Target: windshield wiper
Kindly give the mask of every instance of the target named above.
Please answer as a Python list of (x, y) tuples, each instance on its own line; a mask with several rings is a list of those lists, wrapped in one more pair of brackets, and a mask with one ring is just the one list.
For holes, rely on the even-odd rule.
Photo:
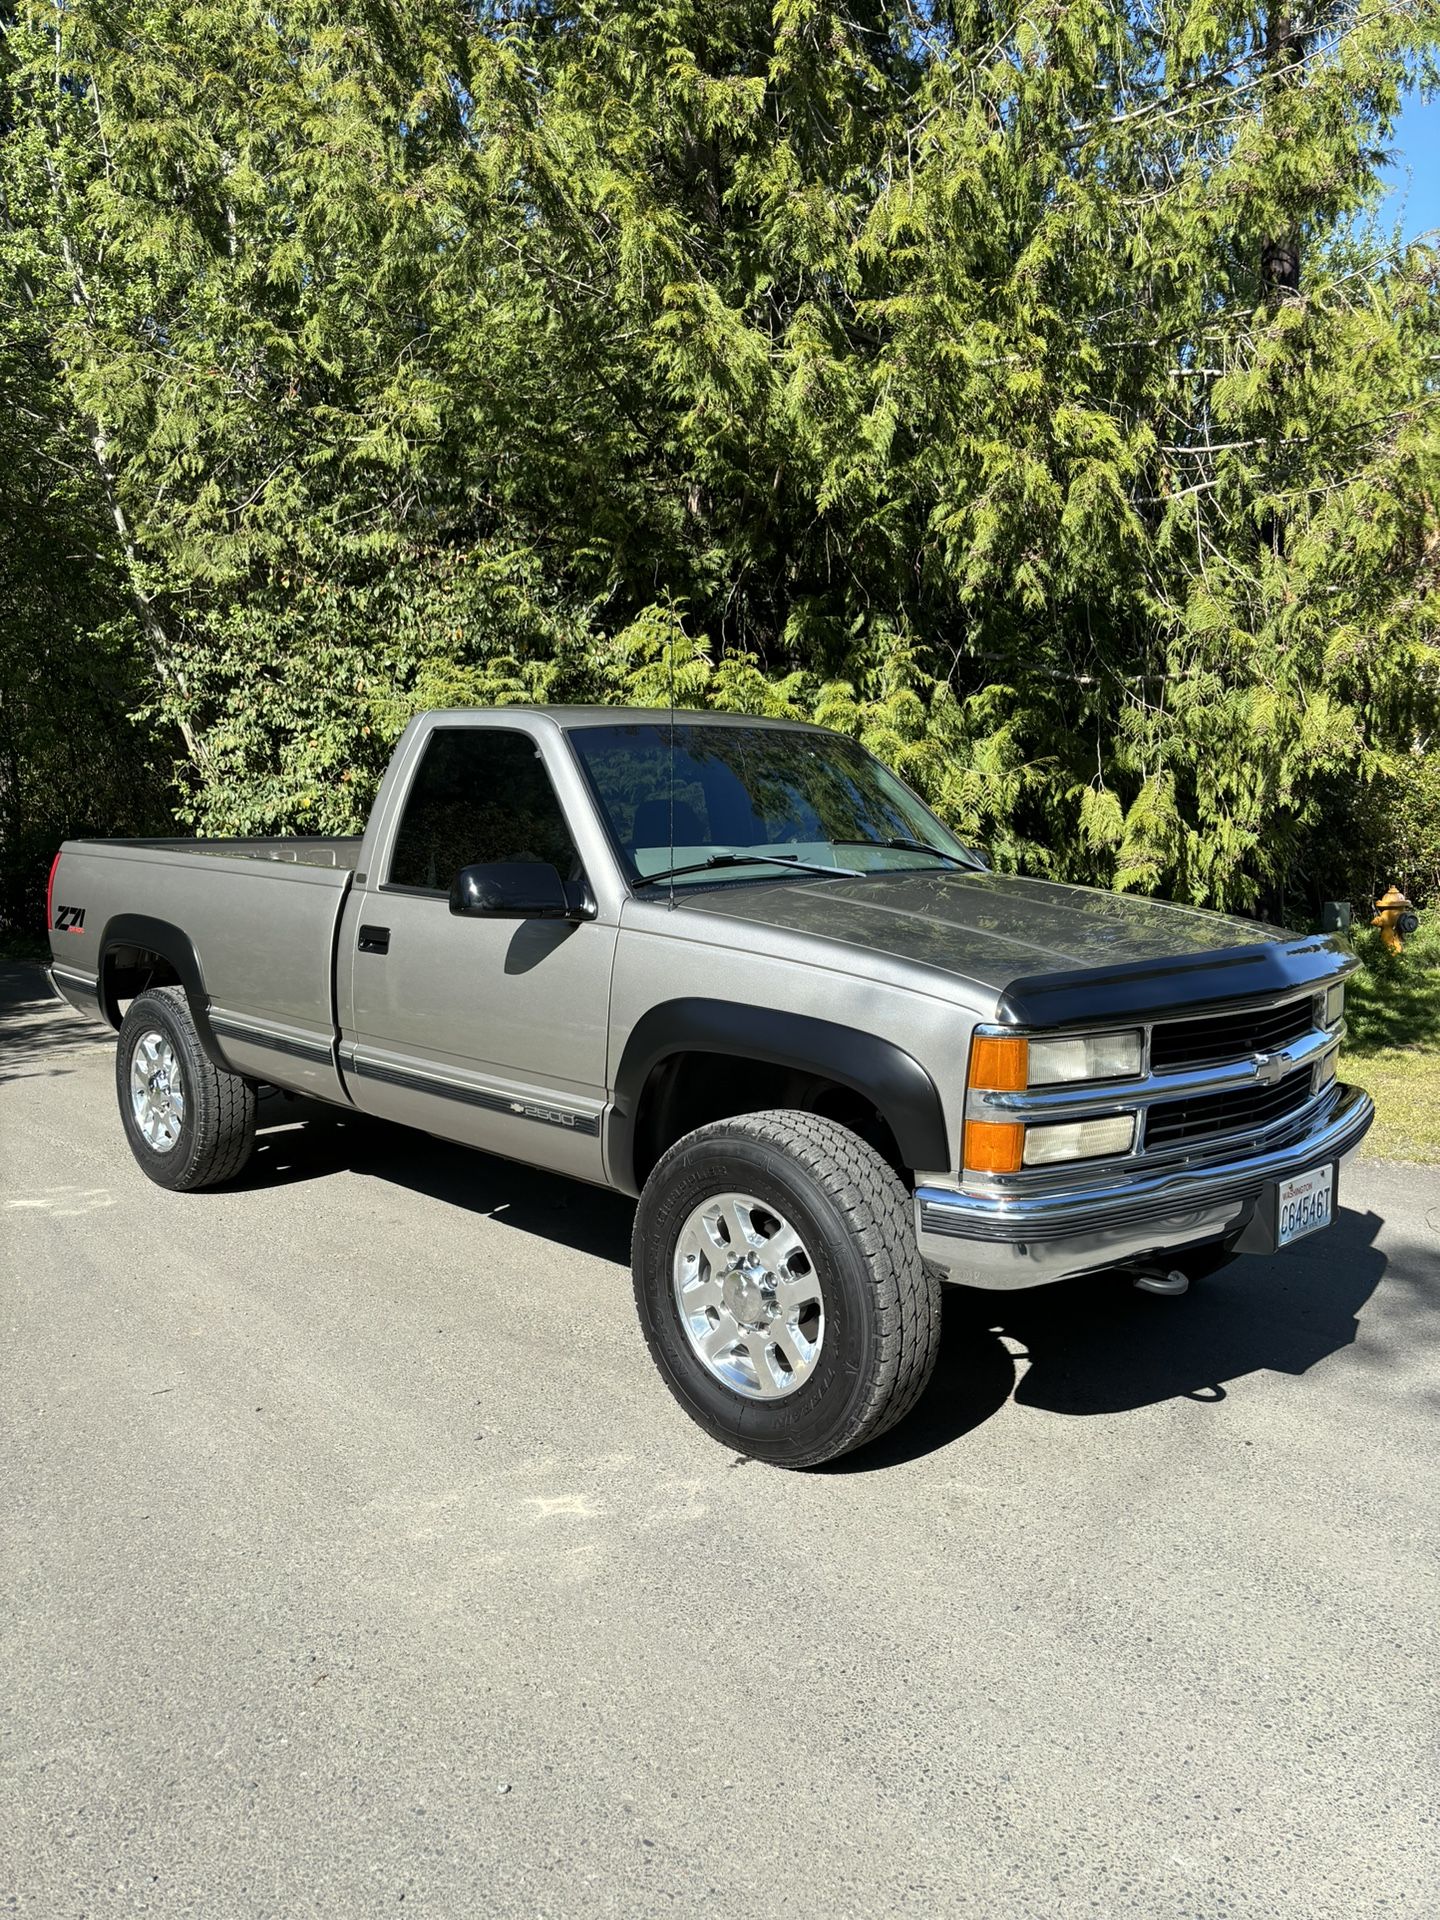
[(753, 853), (732, 853), (715, 854), (700, 862), (683, 865), (641, 877), (634, 883), (636, 887), (648, 886), (679, 877), (711, 870), (754, 864), (778, 865), (831, 877), (862, 877), (859, 870), (803, 860), (795, 856), (765, 856)]
[(863, 838), (835, 840), (828, 843), (835, 847), (874, 847), (892, 850), (932, 854), (954, 866), (983, 871), (978, 862), (970, 858), (963, 858), (919, 840), (900, 837), (889, 837), (874, 839)]

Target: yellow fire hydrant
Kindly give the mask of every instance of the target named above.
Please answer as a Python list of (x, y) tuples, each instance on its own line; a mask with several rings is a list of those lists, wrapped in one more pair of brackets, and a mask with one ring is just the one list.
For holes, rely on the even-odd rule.
[(1418, 920), (1407, 897), (1393, 884), (1375, 904), (1376, 908), (1371, 924), (1380, 929), (1381, 942), (1391, 954), (1399, 954), (1403, 949), (1404, 936), (1417, 930)]

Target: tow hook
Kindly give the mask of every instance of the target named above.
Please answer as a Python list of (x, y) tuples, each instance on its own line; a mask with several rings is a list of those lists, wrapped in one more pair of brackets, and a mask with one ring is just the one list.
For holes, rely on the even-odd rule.
[(1155, 1295), (1167, 1297), (1178, 1297), (1186, 1292), (1190, 1283), (1188, 1275), (1179, 1269), (1162, 1269), (1158, 1267), (1151, 1269), (1141, 1269), (1135, 1272), (1132, 1283), (1136, 1289)]

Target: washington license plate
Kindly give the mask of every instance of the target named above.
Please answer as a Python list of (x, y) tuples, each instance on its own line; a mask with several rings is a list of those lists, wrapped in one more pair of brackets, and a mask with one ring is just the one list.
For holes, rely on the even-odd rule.
[(1334, 1165), (1330, 1164), (1301, 1174), (1279, 1183), (1276, 1223), (1276, 1245), (1283, 1247), (1329, 1225), (1333, 1216), (1334, 1182)]

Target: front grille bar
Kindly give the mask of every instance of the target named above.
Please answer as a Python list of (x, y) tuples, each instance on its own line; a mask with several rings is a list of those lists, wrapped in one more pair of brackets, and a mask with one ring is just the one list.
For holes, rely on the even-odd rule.
[(1271, 1086), (1260, 1086), (1193, 1099), (1160, 1102), (1149, 1106), (1145, 1117), (1144, 1147), (1151, 1151), (1220, 1135), (1263, 1128), (1298, 1111), (1312, 1097), (1314, 1070), (1301, 1067)]
[[(1279, 1129), (1287, 1118), (1303, 1113), (1333, 1079), (1326, 1062), (1337, 1051), (1345, 1028), (1323, 1028), (1323, 1001), (1314, 990), (1268, 1005), (1251, 1005), (1178, 1020), (1131, 1023), (1145, 1026), (1146, 1073), (1130, 1080), (968, 1093), (967, 1111), (972, 1118), (1038, 1124), (1135, 1112), (1139, 1117), (1133, 1146), (1126, 1155), (1007, 1175), (966, 1177), (987, 1190), (1030, 1190), (1110, 1166), (1162, 1163)], [(1212, 1056), (1225, 1046), (1237, 1050), (1217, 1059)], [(1207, 1049), (1210, 1059), (1190, 1057)], [(1106, 1029), (1125, 1026), (1118, 1017)]]
[(1315, 1025), (1314, 996), (1309, 995), (1282, 1005), (1205, 1018), (1157, 1023), (1151, 1031), (1151, 1066), (1154, 1071), (1225, 1062), (1252, 1054), (1277, 1052), (1310, 1031)]

